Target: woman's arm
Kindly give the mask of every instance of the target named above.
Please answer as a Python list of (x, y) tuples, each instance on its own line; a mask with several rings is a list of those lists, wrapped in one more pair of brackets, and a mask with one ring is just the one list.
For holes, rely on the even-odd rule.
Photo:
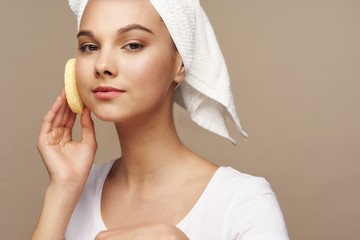
[(41, 214), (32, 236), (31, 240), (53, 239), (51, 240), (63, 239), (69, 221), (91, 169), (97, 147), (93, 122), (92, 122), (89, 109), (85, 108), (81, 116), (82, 138), (80, 142), (73, 141), (72, 136), (72, 131), (76, 116), (69, 108), (66, 101), (65, 92), (63, 91), (49, 111), (44, 117), (39, 136), (38, 147), (40, 154), (49, 173), (50, 179), (50, 183), (46, 191), (44, 202)]
[(60, 240), (64, 239), (64, 236), (68, 223), (81, 193), (81, 187), (75, 188), (70, 190), (68, 186), (65, 185), (63, 186), (56, 184), (50, 184), (47, 189), (45, 193), (45, 197), (41, 214), (38, 222), (31, 239), (36, 240), (49, 239)]
[(101, 232), (96, 236), (95, 240), (131, 240), (136, 239), (159, 240), (189, 240), (187, 236), (179, 229), (174, 226), (166, 224), (144, 224), (142, 225), (125, 228), (110, 230), (105, 231)]

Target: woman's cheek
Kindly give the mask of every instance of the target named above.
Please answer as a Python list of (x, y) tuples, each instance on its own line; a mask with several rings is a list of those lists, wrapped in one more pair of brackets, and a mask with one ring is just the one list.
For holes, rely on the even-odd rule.
[(143, 57), (139, 56), (138, 58), (128, 59), (127, 60), (123, 65), (120, 65), (120, 69), (119, 74), (127, 80), (131, 80), (133, 82), (140, 82), (148, 79), (152, 77), (154, 68), (156, 64), (153, 58), (151, 58), (147, 56)]
[(145, 56), (140, 57), (135, 61), (129, 61), (126, 68), (128, 71), (124, 70), (119, 72), (124, 74), (126, 72), (130, 74), (125, 78), (127, 79), (131, 78), (133, 82), (138, 82), (144, 84), (154, 84), (159, 85), (163, 81), (169, 78), (168, 74), (170, 73), (169, 69), (171, 64), (170, 65), (171, 60), (168, 58), (166, 58), (166, 54), (158, 54), (158, 52), (155, 54), (150, 54), (150, 53)]

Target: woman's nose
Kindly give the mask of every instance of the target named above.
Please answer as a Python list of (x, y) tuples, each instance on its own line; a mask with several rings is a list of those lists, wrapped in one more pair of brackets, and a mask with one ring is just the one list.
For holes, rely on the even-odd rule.
[(112, 54), (101, 54), (98, 59), (95, 66), (95, 76), (98, 78), (103, 79), (116, 77), (118, 73), (117, 66), (115, 59), (110, 55)]

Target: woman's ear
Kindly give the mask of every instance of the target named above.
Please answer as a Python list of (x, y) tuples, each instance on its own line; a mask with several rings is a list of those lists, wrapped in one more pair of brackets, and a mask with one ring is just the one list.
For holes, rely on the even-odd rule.
[(179, 53), (177, 53), (176, 60), (176, 70), (174, 80), (177, 84), (181, 84), (184, 81), (185, 77), (185, 67)]

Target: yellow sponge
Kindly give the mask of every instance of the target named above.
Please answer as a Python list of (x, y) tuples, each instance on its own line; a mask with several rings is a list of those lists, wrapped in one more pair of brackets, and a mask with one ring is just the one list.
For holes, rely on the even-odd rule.
[(73, 58), (68, 60), (65, 66), (64, 80), (65, 84), (65, 88), (66, 98), (69, 106), (71, 110), (75, 113), (82, 113), (84, 106), (83, 102), (82, 101), (77, 87), (76, 76), (75, 69), (76, 71), (76, 59)]

